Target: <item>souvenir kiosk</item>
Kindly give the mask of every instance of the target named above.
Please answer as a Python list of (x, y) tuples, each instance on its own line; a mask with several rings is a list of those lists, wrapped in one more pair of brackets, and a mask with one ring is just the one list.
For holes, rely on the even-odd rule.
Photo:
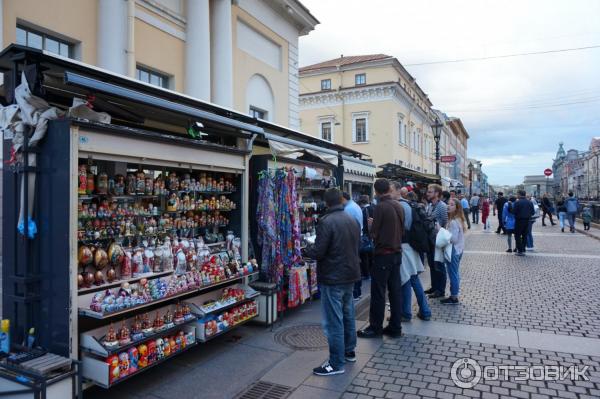
[(385, 178), (393, 180), (400, 181), (403, 185), (410, 184), (419, 197), (420, 198), (426, 195), (427, 185), (432, 183), (441, 184), (441, 178), (437, 175), (424, 173), (409, 169), (400, 165), (388, 163), (380, 166), (381, 170), (377, 174), (377, 178)]
[[(370, 164), (373, 168), (367, 175), (374, 176), (374, 165), (359, 159), (364, 155), (326, 141), (268, 122), (260, 120), (256, 124), (264, 129), (264, 133), (258, 135), (254, 143), (250, 167), (251, 182), (250, 213), (253, 217), (250, 224), (250, 245), (261, 266), (261, 280), (276, 284), (277, 290), (277, 310), (282, 311), (300, 306), (318, 292), (316, 262), (303, 256), (303, 249), (315, 240), (317, 219), (325, 211), (324, 192), (331, 187), (343, 188), (345, 177), (353, 175), (345, 173), (343, 157), (348, 158), (348, 165), (359, 165), (362, 170), (356, 172), (357, 177)], [(369, 179), (364, 176), (363, 183)]]
[(371, 200), (373, 199), (373, 186), (376, 174), (376, 165), (371, 162), (371, 161), (345, 155), (341, 155), (342, 163), (341, 168), (343, 168), (343, 184), (344, 190), (350, 194), (355, 202), (358, 202), (359, 197), (362, 195), (368, 195)]
[(22, 115), (34, 108), (48, 116), (47, 129), (40, 138), (36, 129), (44, 123), (41, 118), (19, 138), (19, 132), (4, 130), (4, 159), (11, 162), (3, 168), (4, 216), (3, 317), (11, 320), (11, 336), (19, 343), (31, 326), (36, 328), (36, 344), (54, 353), (82, 361), (85, 381), (109, 388), (257, 317), (257, 293), (245, 283), (258, 274), (258, 264), (248, 261), (248, 162), (253, 137), (263, 131), (248, 117), (188, 97), (43, 52), (13, 45), (0, 53), (0, 66), (5, 72), (4, 105), (18, 104)]

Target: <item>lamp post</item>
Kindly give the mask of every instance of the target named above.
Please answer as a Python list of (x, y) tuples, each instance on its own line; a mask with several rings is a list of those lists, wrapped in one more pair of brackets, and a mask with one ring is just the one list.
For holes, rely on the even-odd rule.
[(469, 195), (472, 196), (472, 182), (473, 168), (473, 164), (470, 162), (468, 166), (469, 174)]
[(435, 144), (436, 170), (436, 175), (440, 176), (440, 148), (439, 144), (441, 136), (441, 128), (444, 126), (439, 119), (437, 115), (436, 114), (435, 124), (431, 126), (433, 130)]

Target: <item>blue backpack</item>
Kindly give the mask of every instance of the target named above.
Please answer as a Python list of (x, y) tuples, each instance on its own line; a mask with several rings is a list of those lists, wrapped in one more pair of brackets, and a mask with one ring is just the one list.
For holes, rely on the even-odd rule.
[(577, 198), (571, 197), (567, 199), (566, 204), (566, 208), (568, 213), (577, 213), (579, 209), (578, 210), (579, 206)]

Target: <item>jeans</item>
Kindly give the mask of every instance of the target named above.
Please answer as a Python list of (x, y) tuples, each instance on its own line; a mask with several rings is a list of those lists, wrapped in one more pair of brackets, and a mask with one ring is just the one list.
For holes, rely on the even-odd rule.
[(532, 227), (535, 222), (536, 221), (529, 221), (529, 226), (528, 224), (527, 232), (526, 247), (528, 248), (532, 248), (534, 247), (532, 231)]
[(472, 223), (478, 224), (479, 222), (479, 207), (477, 206), (473, 206), (472, 208), (471, 206), (472, 219)]
[(575, 223), (576, 213), (572, 212), (568, 212), (567, 215), (569, 223), (570, 229), (572, 231), (576, 230), (575, 229)]
[(507, 240), (508, 245), (508, 249), (512, 249), (512, 240), (513, 230), (506, 230)]
[(343, 369), (345, 361), (345, 353), (355, 351), (356, 343), (355, 311), (352, 293), (353, 283), (335, 285), (321, 284), (320, 286), (324, 333), (327, 338), (329, 347), (329, 362), (332, 367), (336, 369)]
[(465, 218), (465, 219), (467, 222), (469, 230), (471, 227), (471, 223), (469, 215), (470, 213), (470, 209), (466, 208), (464, 208), (463, 211)]
[(564, 229), (565, 225), (565, 219), (566, 213), (564, 212), (559, 212), (559, 220), (560, 228), (563, 229)]
[(371, 296), (369, 322), (370, 326), (375, 332), (382, 332), (386, 304), (385, 295), (387, 289), (391, 310), (391, 316), (389, 324), (390, 330), (394, 332), (401, 332), (401, 323), (402, 299), (400, 269), (402, 258), (401, 252), (396, 254), (375, 255), (373, 259), (373, 265), (371, 271)]
[(434, 261), (434, 251), (427, 252), (427, 258), (430, 271), (431, 285), (434, 291), (444, 295), (446, 287), (446, 271), (443, 263)]
[(548, 214), (550, 221), (550, 222), (553, 226), (555, 224), (553, 220), (553, 216), (551, 212), (550, 213), (547, 209), (543, 209), (542, 220), (542, 225), (545, 225), (545, 219)]
[(455, 248), (453, 246), (452, 251), (451, 261), (445, 264), (449, 278), (450, 282), (450, 295), (453, 297), (457, 297), (459, 293), (460, 281), (460, 275), (459, 270), (460, 262), (462, 257), (462, 253), (457, 255)]
[(515, 224), (515, 234), (516, 248), (517, 252), (524, 253), (525, 251), (525, 247), (527, 240), (527, 232), (529, 224), (529, 219), (516, 219)]
[(419, 307), (419, 311), (422, 316), (427, 317), (431, 317), (431, 312), (418, 274), (411, 276), (410, 280), (402, 286), (402, 307), (403, 309), (402, 313), (403, 317), (410, 319), (412, 318), (412, 292), (414, 291)]

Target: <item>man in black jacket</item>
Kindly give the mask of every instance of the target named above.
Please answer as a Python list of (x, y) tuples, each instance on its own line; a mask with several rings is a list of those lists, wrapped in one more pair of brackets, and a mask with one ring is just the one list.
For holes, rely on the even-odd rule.
[[(360, 338), (371, 338), (380, 337), (382, 333), (394, 337), (401, 337), (401, 315), (402, 309), (400, 269), (402, 258), (401, 244), (404, 231), (404, 210), (398, 201), (392, 198), (390, 191), (390, 182), (386, 179), (380, 179), (375, 182), (374, 187), (377, 195), (378, 203), (374, 210), (374, 215), (371, 230), (371, 234), (374, 244), (374, 257), (371, 272), (371, 297), (369, 319), (369, 326), (357, 333)], [(389, 325), (383, 329), (383, 324), (385, 312), (385, 297), (387, 289), (390, 302), (391, 314)]]
[(525, 256), (525, 248), (527, 240), (527, 234), (530, 218), (536, 213), (532, 202), (527, 199), (525, 190), (518, 191), (519, 199), (513, 204), (512, 211), (515, 217), (515, 232), (516, 250), (515, 255), (520, 256)]
[(494, 204), (494, 212), (497, 213), (498, 217), (498, 227), (496, 231), (497, 235), (501, 233), (506, 234), (504, 227), (503, 216), (503, 207), (507, 201), (508, 200), (504, 197), (502, 192), (498, 192), (498, 197), (496, 200)]
[(329, 360), (319, 367), (313, 369), (314, 374), (326, 376), (344, 373), (344, 362), (355, 362), (356, 332), (353, 293), (354, 282), (361, 280), (359, 252), (360, 232), (359, 224), (348, 214), (344, 210), (341, 191), (332, 187), (325, 192), (325, 201), (328, 208), (327, 212), (319, 219), (315, 244), (307, 249), (307, 256), (317, 261), (317, 277), (320, 285), (324, 332), (327, 337), (329, 346)]

